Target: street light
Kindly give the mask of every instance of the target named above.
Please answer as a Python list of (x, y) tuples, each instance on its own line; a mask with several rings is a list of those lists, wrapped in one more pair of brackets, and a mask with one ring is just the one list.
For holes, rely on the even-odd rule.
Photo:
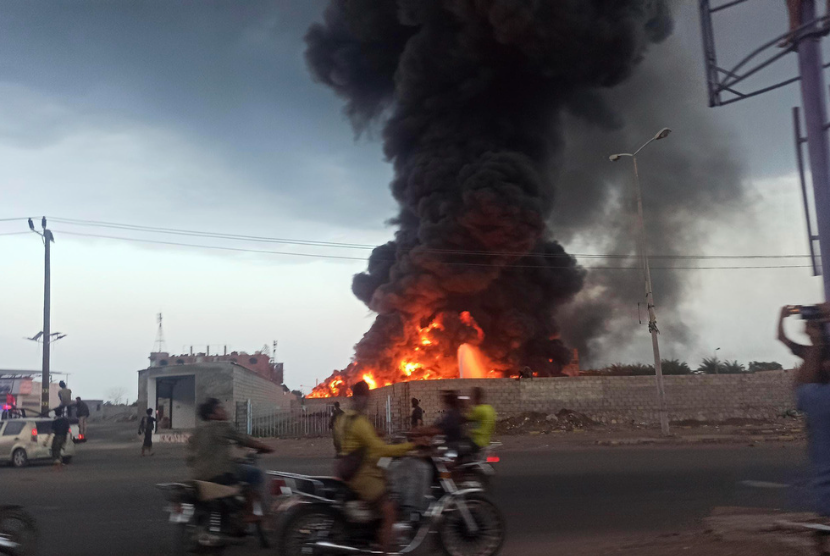
[(669, 435), (669, 427), (661, 360), (659, 351), (658, 332), (648, 257), (647, 239), (644, 222), (641, 189), (639, 179), (636, 155), (652, 142), (666, 138), (672, 131), (668, 128), (662, 128), (648, 141), (632, 153), (626, 153), (612, 154), (608, 159), (614, 163), (624, 157), (631, 157), (633, 162), (635, 190), (637, 203), (639, 228), (638, 249), (640, 253), (643, 270), (649, 319), (648, 329), (651, 334), (658, 395), (658, 401), (661, 430), (663, 435)]

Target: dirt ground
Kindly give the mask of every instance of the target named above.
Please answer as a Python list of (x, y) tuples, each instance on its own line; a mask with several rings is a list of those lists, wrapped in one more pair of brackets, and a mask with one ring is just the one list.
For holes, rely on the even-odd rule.
[(557, 545), (557, 552), (575, 556), (752, 556), (800, 556), (806, 553), (802, 550), (773, 544), (766, 542), (740, 541), (721, 541), (713, 534), (702, 531), (691, 531), (687, 533), (655, 536), (604, 538), (600, 541), (593, 540), (577, 541)]

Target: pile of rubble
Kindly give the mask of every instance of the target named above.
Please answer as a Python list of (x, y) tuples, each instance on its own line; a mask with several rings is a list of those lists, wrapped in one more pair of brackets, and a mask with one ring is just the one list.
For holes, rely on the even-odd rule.
[(555, 414), (548, 414), (540, 412), (526, 412), (497, 423), (496, 430), (497, 434), (547, 434), (554, 431), (563, 431), (586, 430), (600, 425), (584, 414), (567, 409), (563, 409)]

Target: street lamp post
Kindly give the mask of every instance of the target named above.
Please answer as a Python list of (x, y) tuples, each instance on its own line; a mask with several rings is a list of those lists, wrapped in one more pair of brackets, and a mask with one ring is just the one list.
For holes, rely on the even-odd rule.
[(657, 323), (648, 256), (647, 237), (644, 223), (642, 197), (636, 155), (654, 141), (666, 138), (672, 131), (668, 128), (663, 128), (653, 137), (633, 153), (623, 153), (611, 155), (609, 159), (614, 162), (619, 160), (623, 157), (631, 157), (633, 162), (635, 190), (638, 214), (638, 249), (640, 254), (645, 284), (645, 290), (649, 320), (648, 327), (651, 335), (658, 397), (659, 417), (662, 434), (666, 436), (670, 434), (660, 353), (659, 348)]
[(717, 349), (716, 347), (714, 354), (715, 374), (719, 374), (719, 365), (718, 356), (717, 352), (721, 349), (719, 346)]

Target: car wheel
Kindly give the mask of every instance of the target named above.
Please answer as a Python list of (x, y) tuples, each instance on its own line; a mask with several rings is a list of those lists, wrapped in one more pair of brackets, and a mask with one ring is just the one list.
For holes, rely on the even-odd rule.
[(28, 463), (28, 457), (26, 452), (23, 448), (19, 448), (13, 452), (12, 457), (12, 462), (13, 466), (18, 468), (25, 467)]

